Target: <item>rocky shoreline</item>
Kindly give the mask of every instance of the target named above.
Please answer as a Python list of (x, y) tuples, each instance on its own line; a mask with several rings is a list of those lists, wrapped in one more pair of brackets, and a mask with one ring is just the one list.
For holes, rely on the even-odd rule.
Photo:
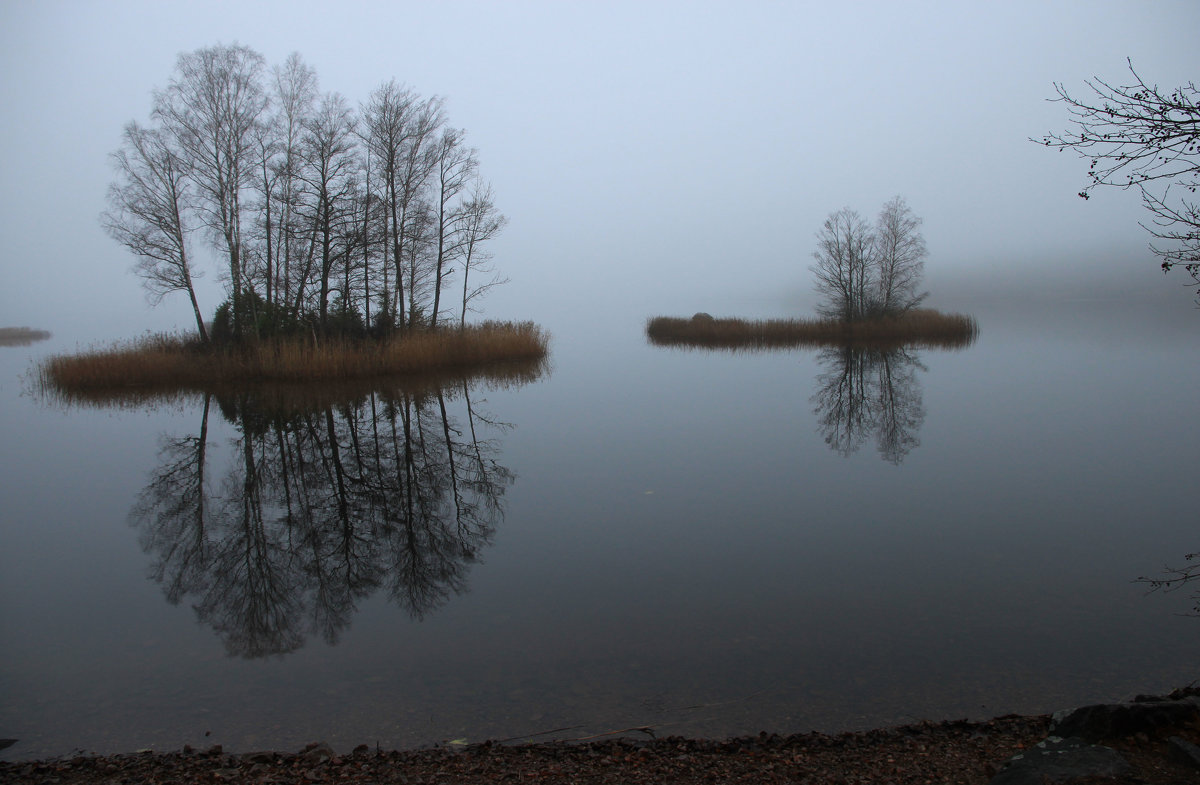
[(1006, 716), (983, 722), (949, 721), (834, 735), (813, 733), (784, 736), (769, 734), (718, 741), (672, 737), (657, 739), (614, 738), (604, 741), (510, 745), (493, 743), (391, 752), (362, 746), (341, 755), (321, 742), (294, 753), (267, 751), (231, 755), (218, 747), (163, 753), (150, 752), (0, 763), (0, 783), (177, 783), (202, 782), (293, 783), (497, 783), (502, 782), (673, 783), (964, 783), (986, 785), (1040, 785), (1044, 783), (1139, 783), (1153, 785), (1200, 782), (1200, 689), (1189, 688), (1161, 697), (1140, 696), (1129, 702), (1091, 706), (1049, 716)]

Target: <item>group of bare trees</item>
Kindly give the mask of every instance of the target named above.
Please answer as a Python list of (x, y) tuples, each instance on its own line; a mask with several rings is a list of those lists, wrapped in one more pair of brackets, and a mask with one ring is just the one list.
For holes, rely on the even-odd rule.
[(102, 221), (108, 232), (137, 256), (136, 270), (153, 299), (179, 290), (189, 296), (201, 338), (210, 338), (193, 282), (199, 275), (189, 240), (198, 228), (217, 255), (228, 299), (217, 312), (214, 328), (231, 337), (304, 328), (331, 331), (432, 327), (452, 317), (464, 324), (476, 298), (503, 281), (491, 266), (486, 244), (505, 226), (489, 185), (480, 178), (477, 151), (467, 145), (464, 131), (449, 126), (441, 98), (422, 96), (393, 80), (383, 83), (356, 109), (339, 92), (321, 92), (315, 71), (294, 53), (283, 65), (268, 69), (263, 57), (245, 45), (219, 45), (181, 54), (167, 88), (155, 91), (149, 126), (130, 122), (113, 157), (117, 173)]
[(919, 291), (927, 252), (925, 242), (920, 232), (921, 219), (914, 215), (903, 198), (898, 196), (884, 205), (873, 228), (854, 210), (846, 207), (830, 215), (817, 235), (818, 247), (813, 256), (817, 262), (810, 268), (816, 277), (816, 289), (823, 299), (818, 309), (823, 316), (849, 321), (898, 315), (917, 307), (928, 294)]

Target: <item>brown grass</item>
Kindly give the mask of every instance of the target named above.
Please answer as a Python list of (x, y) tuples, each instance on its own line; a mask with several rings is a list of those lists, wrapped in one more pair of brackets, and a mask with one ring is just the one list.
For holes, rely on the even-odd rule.
[(540, 327), (527, 323), (487, 323), (465, 327), (407, 333), (385, 341), (294, 339), (262, 342), (227, 348), (211, 348), (177, 336), (155, 335), (117, 346), (48, 358), (38, 367), (38, 386), (43, 394), (66, 401), (116, 399), (130, 396), (169, 399), (181, 393), (223, 391), (249, 385), (291, 385), (359, 381), (398, 383), (401, 379), (443, 374), (457, 378), (478, 373), (504, 379), (513, 371), (525, 377), (546, 358), (549, 338)]
[(825, 319), (797, 320), (757, 320), (698, 318), (656, 317), (648, 320), (646, 330), (649, 341), (655, 345), (731, 349), (764, 349), (798, 347), (865, 346), (876, 348), (908, 347), (959, 348), (970, 345), (978, 335), (978, 325), (972, 317), (960, 314), (945, 314), (929, 309), (919, 309), (900, 316), (854, 322)]

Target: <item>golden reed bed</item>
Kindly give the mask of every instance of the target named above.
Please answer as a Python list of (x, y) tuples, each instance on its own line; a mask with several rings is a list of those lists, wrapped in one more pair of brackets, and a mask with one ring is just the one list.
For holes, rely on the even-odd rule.
[(298, 338), (257, 342), (233, 347), (215, 348), (177, 336), (156, 335), (122, 345), (51, 357), (38, 366), (38, 385), (43, 393), (66, 399), (91, 399), (132, 392), (213, 391), (237, 385), (343, 382), (347, 380), (384, 379), (480, 369), (502, 363), (515, 363), (525, 366), (542, 361), (547, 356), (549, 337), (539, 326), (527, 323), (486, 323), (474, 326), (404, 333), (383, 341)]

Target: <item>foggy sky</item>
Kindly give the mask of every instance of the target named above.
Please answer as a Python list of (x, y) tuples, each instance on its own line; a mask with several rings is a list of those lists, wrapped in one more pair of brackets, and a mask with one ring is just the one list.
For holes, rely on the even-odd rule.
[[(0, 4), (0, 145), (1, 324), (48, 328), (84, 341), (150, 329), (191, 329), (186, 297), (175, 294), (154, 310), (147, 306), (129, 254), (101, 230), (98, 220), (123, 125), (148, 120), (152, 89), (166, 86), (179, 53), (219, 43), (248, 44), (275, 66), (296, 50), (317, 70), (322, 90), (337, 90), (355, 104), (393, 76), (422, 94), (444, 96), (450, 124), (465, 128), (510, 225), (491, 248), (511, 282), (482, 303), (489, 318), (530, 318), (554, 329), (578, 321), (695, 312), (748, 316), (809, 315), (813, 237), (828, 213), (848, 205), (872, 219), (886, 199), (901, 193), (925, 223), (931, 304), (952, 309), (984, 290), (1019, 299), (1049, 284), (1055, 291), (1133, 285), (1168, 290), (1148, 249), (1137, 194), (1107, 190), (1086, 202), (1075, 195), (1086, 183), (1086, 161), (1034, 145), (1027, 138), (1068, 127), (1065, 108), (1049, 101), (1055, 80), (1080, 93), (1092, 75), (1124, 83), (1127, 56), (1146, 80), (1169, 88), (1200, 76), (1195, 46), (1200, 7), (1196, 2), (939, 3), (671, 2), (70, 2), (7, 0)], [(206, 263), (200, 304), (209, 315), (221, 299), (215, 265)]]

